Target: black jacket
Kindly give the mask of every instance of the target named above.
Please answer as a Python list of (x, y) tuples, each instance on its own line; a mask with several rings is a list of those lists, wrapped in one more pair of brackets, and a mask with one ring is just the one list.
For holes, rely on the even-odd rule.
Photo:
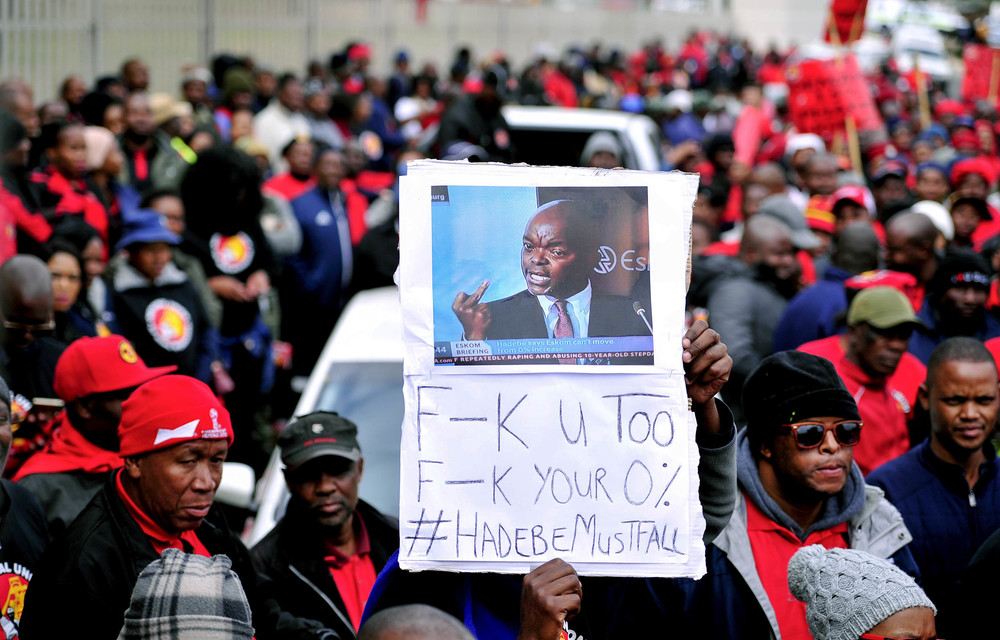
[[(251, 551), (253, 561), (258, 570), (273, 582), (280, 606), (290, 614), (319, 621), (339, 634), (341, 638), (354, 638), (355, 633), (336, 585), (325, 562), (321, 538), (314, 524), (308, 521), (304, 511), (292, 498), (285, 516)], [(377, 573), (381, 571), (399, 543), (398, 520), (380, 514), (371, 505), (359, 500), (356, 511), (363, 520), (370, 540), (371, 550), (370, 557)]]
[[(117, 638), (139, 573), (159, 556), (148, 539), (123, 505), (115, 490), (115, 474), (111, 473), (102, 489), (67, 530), (66, 536), (54, 542), (46, 553), (26, 595), (25, 614), (21, 619), (20, 638), (68, 638), (85, 636), (96, 640)], [(220, 511), (214, 507), (196, 532), (199, 539), (212, 554), (225, 554), (231, 559), (233, 571), (239, 576), (251, 606), (256, 638), (318, 638), (322, 626), (313, 621), (296, 620), (281, 612), (271, 595), (271, 586), (256, 573), (246, 547), (229, 530)]]

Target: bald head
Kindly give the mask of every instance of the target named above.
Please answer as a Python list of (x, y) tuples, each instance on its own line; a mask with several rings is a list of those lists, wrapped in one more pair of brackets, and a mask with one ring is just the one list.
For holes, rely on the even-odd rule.
[(912, 274), (922, 283), (928, 282), (935, 271), (937, 260), (934, 248), (938, 230), (929, 217), (921, 213), (909, 212), (897, 214), (890, 219), (886, 226), (886, 266), (890, 269)]
[(840, 235), (835, 238), (831, 257), (833, 264), (853, 275), (877, 269), (881, 247), (877, 236), (871, 225), (866, 222), (855, 222), (844, 228)]
[(760, 215), (752, 218), (745, 224), (740, 250), (741, 255), (760, 251), (766, 244), (784, 241), (791, 243), (791, 231), (788, 226), (773, 217)]
[[(18, 255), (11, 258), (0, 267), (0, 315), (5, 323), (41, 327), (51, 321), (53, 309), (53, 297), (51, 276), (45, 263), (36, 257), (27, 255)], [(15, 339), (15, 332), (5, 328), (3, 335), (3, 342), (16, 342), (20, 347), (28, 346), (33, 340), (32, 334), (19, 330)]]
[(899, 213), (890, 219), (886, 226), (887, 235), (891, 233), (909, 241), (928, 248), (932, 248), (937, 237), (938, 230), (929, 217), (922, 213), (914, 212)]
[(433, 607), (421, 604), (413, 604), (388, 608), (372, 616), (359, 630), (358, 640), (474, 640), (474, 636), (456, 619)]
[(838, 166), (836, 157), (828, 153), (816, 153), (805, 162), (802, 171), (802, 180), (810, 195), (830, 195), (837, 189)]
[(539, 207), (527, 223), (522, 240), (521, 264), (528, 290), (532, 295), (544, 295), (565, 299), (583, 290), (589, 282), (589, 274), (596, 264), (598, 253), (592, 230), (594, 223), (581, 209), (578, 203), (566, 200), (558, 200)]
[(787, 185), (785, 174), (779, 165), (773, 162), (761, 165), (754, 170), (751, 177), (751, 182), (755, 184), (761, 185), (767, 189), (770, 195), (785, 193)]

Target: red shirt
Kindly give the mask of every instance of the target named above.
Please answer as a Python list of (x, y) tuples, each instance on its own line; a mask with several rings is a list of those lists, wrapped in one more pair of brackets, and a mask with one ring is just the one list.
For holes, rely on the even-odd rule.
[(316, 178), (310, 177), (303, 181), (288, 172), (274, 176), (263, 183), (262, 189), (282, 196), (285, 200), (290, 201), (294, 199), (316, 186)]
[(877, 383), (845, 355), (833, 362), (838, 374), (856, 402), (864, 426), (859, 444), (853, 447), (853, 458), (865, 475), (884, 463), (907, 452), (910, 444), (906, 418), (912, 414), (912, 406), (906, 399), (903, 393), (894, 388), (891, 381)]
[[(911, 407), (916, 405), (918, 388), (926, 380), (926, 367), (915, 355), (905, 351), (896, 370), (889, 379), (889, 385), (902, 393), (907, 402)], [(841, 334), (802, 344), (797, 350), (826, 358), (835, 364), (843, 357), (846, 351), (846, 337)]]
[(118, 495), (129, 514), (147, 537), (158, 554), (162, 553), (166, 548), (173, 548), (183, 551), (207, 557), (213, 556), (197, 537), (194, 530), (189, 530), (174, 534), (168, 533), (156, 523), (138, 507), (124, 489), (121, 477), (122, 470), (116, 473), (115, 487)]
[(774, 609), (782, 640), (812, 640), (805, 614), (805, 604), (792, 595), (788, 586), (788, 563), (796, 551), (805, 546), (819, 544), (827, 548), (848, 548), (846, 521), (827, 530), (810, 532), (805, 541), (800, 541), (796, 535), (764, 514), (744, 495), (747, 508), (747, 529), (758, 575)]
[(354, 520), (356, 547), (355, 554), (349, 557), (331, 546), (327, 546), (328, 555), (324, 558), (340, 595), (344, 602), (347, 613), (356, 631), (360, 628), (361, 617), (377, 576), (373, 563), (370, 557), (371, 547), (366, 528), (360, 515), (355, 511)]
[(118, 453), (101, 448), (89, 441), (72, 426), (64, 409), (53, 421), (54, 429), (51, 440), (47, 443), (44, 449), (31, 456), (18, 470), (12, 479), (16, 482), (26, 476), (38, 473), (58, 473), (72, 471), (82, 471), (86, 473), (102, 473), (122, 466), (123, 462)]

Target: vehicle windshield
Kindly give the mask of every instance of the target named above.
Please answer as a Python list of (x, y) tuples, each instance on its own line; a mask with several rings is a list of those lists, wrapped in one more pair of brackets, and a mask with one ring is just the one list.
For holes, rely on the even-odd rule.
[(334, 411), (358, 424), (359, 441), (365, 462), (364, 472), (360, 488), (361, 497), (382, 512), (394, 516), (398, 515), (399, 493), (399, 462), (400, 432), (404, 410), (402, 388), (402, 362), (382, 363), (333, 363), (327, 373), (326, 380), (314, 409)]

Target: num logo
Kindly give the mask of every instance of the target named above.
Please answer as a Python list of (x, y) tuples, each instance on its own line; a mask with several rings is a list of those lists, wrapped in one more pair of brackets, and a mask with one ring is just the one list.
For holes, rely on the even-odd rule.
[(603, 244), (599, 249), (600, 258), (598, 263), (594, 270), (597, 274), (607, 274), (613, 271), (619, 264), (622, 269), (628, 271), (647, 271), (649, 267), (648, 262), (648, 258), (637, 255), (635, 249), (629, 249), (622, 252), (619, 260), (617, 253), (612, 247)]

